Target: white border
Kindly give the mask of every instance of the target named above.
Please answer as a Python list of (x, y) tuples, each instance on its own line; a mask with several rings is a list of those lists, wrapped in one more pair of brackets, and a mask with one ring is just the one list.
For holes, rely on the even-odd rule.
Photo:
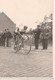
[(55, 80), (55, 0), (54, 1), (54, 8), (53, 21), (53, 78), (49, 77), (51, 78), (43, 77), (38, 77), (40, 78), (36, 77), (24, 77), (12, 78), (13, 77), (9, 78), (8, 77), (2, 78), (0, 76), (0, 80)]

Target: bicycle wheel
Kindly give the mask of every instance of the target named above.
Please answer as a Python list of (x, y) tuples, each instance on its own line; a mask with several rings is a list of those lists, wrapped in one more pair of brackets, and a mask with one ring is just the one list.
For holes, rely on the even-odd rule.
[(20, 50), (21, 46), (21, 42), (17, 42), (17, 43), (13, 41), (11, 44), (11, 46), (12, 52), (16, 53)]
[(29, 54), (31, 50), (31, 45), (29, 39), (24, 41), (23, 40), (22, 46), (20, 48), (19, 53), (25, 54)]
[(27, 36), (26, 39), (23, 39), (19, 38), (17, 42), (17, 43), (13, 41), (12, 46), (12, 51), (16, 53), (19, 53), (22, 54), (20, 53), (25, 54), (29, 54), (31, 50), (31, 48), (30, 39), (27, 39)]

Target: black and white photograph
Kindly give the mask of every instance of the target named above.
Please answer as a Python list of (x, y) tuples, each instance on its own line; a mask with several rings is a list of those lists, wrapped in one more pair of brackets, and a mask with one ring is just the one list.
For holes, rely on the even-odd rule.
[(53, 75), (53, 0), (0, 0), (0, 77), (9, 77), (9, 78), (13, 77), (17, 78), (18, 77), (48, 77), (52, 78), (50, 80), (52, 79)]

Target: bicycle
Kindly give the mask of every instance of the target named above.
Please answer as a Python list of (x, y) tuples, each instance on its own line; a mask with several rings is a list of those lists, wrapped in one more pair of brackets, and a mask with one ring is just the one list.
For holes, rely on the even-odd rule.
[(31, 50), (31, 49), (30, 36), (29, 38), (28, 34), (24, 33), (21, 35), (22, 37), (17, 36), (16, 40), (15, 42), (13, 38), (13, 45), (12, 43), (13, 48), (12, 46), (14, 52), (16, 53), (29, 54)]

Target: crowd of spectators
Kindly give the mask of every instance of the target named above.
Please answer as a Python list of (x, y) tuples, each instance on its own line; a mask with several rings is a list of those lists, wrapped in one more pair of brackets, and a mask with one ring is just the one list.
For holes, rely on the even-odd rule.
[(12, 35), (10, 31), (8, 30), (10, 29), (5, 29), (5, 30), (0, 32), (0, 46), (2, 46), (6, 47), (4, 46), (9, 47), (9, 41), (12, 37)]

